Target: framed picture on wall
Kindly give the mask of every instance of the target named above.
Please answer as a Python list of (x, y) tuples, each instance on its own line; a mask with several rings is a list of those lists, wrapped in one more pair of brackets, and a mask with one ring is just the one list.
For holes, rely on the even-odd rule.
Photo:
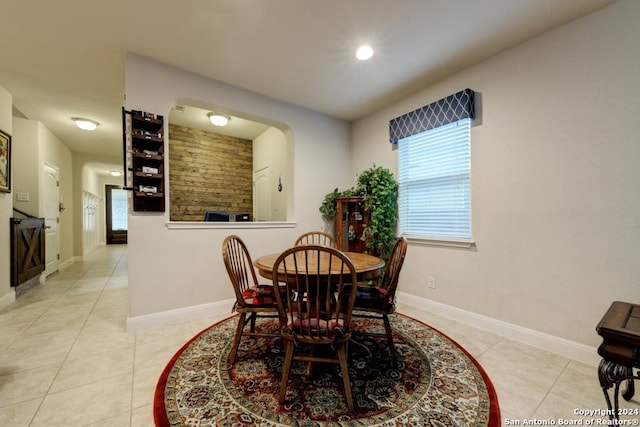
[(11, 136), (0, 130), (0, 192), (11, 192)]

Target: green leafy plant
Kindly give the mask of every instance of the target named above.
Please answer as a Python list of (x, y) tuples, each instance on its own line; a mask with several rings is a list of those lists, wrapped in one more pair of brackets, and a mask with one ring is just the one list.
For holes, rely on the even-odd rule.
[(350, 188), (341, 192), (336, 187), (332, 192), (325, 195), (321, 204), (319, 210), (324, 218), (328, 221), (335, 219), (336, 213), (336, 204), (335, 199), (341, 197), (347, 197), (354, 196), (360, 194), (356, 194), (354, 188)]
[(334, 219), (336, 215), (336, 211), (335, 198), (339, 197), (340, 193), (336, 187), (332, 192), (325, 195), (321, 204), (319, 210), (324, 218), (329, 221)]
[(357, 178), (356, 192), (364, 197), (365, 208), (370, 215), (370, 221), (364, 228), (363, 239), (369, 252), (387, 259), (392, 249), (396, 239), (396, 229), (398, 214), (397, 198), (398, 194), (398, 184), (391, 172), (386, 168), (374, 166), (362, 172)]
[(366, 212), (370, 214), (370, 221), (364, 228), (363, 239), (366, 243), (367, 252), (387, 259), (396, 239), (396, 228), (398, 213), (397, 201), (398, 189), (398, 184), (393, 175), (388, 169), (374, 166), (358, 174), (356, 186), (340, 192), (337, 188), (330, 193), (326, 194), (319, 209), (324, 218), (328, 220), (334, 220), (336, 213), (336, 206), (335, 199), (340, 197), (363, 196)]

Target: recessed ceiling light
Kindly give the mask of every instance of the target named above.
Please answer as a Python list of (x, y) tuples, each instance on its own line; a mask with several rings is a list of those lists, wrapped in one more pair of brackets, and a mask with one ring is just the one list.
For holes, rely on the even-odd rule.
[(98, 122), (90, 119), (74, 117), (72, 119), (75, 123), (77, 127), (83, 130), (90, 131), (92, 131), (96, 129), (99, 124)]
[(122, 175), (123, 174), (119, 171), (110, 171), (110, 174), (115, 177), (118, 177)]
[(209, 118), (209, 119), (214, 126), (220, 126), (218, 127), (226, 126), (230, 120), (230, 117), (226, 115), (211, 112), (207, 114)]
[(357, 49), (356, 54), (356, 58), (363, 61), (369, 59), (373, 56), (374, 52), (370, 45), (362, 45)]

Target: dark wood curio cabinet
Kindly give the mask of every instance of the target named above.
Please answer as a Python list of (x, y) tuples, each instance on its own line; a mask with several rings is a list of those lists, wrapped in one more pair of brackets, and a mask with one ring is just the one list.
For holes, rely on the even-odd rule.
[(338, 249), (348, 252), (358, 252), (363, 253), (366, 249), (366, 241), (362, 239), (364, 231), (364, 227), (370, 222), (370, 215), (366, 212), (363, 197), (340, 197), (335, 199), (336, 207), (336, 216), (335, 220), (336, 234), (336, 238)]
[(133, 211), (152, 212), (165, 212), (164, 140), (164, 125), (163, 116), (136, 110), (129, 111), (123, 110), (125, 181), (125, 188), (132, 191)]

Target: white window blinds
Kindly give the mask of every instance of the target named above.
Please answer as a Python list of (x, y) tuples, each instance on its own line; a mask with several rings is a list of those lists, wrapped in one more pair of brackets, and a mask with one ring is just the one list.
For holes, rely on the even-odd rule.
[(470, 136), (471, 118), (467, 118), (435, 128), (398, 140), (399, 176), (399, 227), (401, 235), (431, 238), (471, 239), (470, 176)]

